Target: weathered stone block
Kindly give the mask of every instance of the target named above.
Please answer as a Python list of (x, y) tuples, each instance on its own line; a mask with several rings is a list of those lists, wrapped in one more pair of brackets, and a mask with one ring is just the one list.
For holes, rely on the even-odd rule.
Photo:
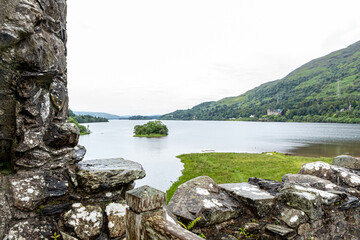
[(57, 197), (62, 196), (66, 194), (68, 185), (67, 182), (47, 175), (42, 173), (28, 172), (30, 173), (19, 173), (15, 175), (11, 176), (10, 180), (11, 184), (11, 190), (14, 201), (14, 206), (19, 209), (27, 211), (35, 209), (49, 197)]
[(115, 158), (113, 159), (103, 159), (89, 160), (83, 161), (78, 163), (78, 170), (76, 173), (79, 184), (85, 191), (90, 192), (95, 192), (111, 190), (117, 189), (125, 185), (130, 184), (135, 180), (145, 177), (145, 172), (141, 164), (131, 161), (120, 158)]
[(294, 208), (304, 211), (308, 216), (311, 220), (316, 220), (320, 219), (323, 215), (323, 211), (321, 207), (321, 200), (319, 196), (313, 193), (306, 192), (294, 190), (295, 189), (284, 189), (276, 196), (278, 201), (282, 202), (288, 206)]
[(17, 159), (16, 158), (15, 164), (18, 166), (30, 168), (37, 168), (42, 166), (48, 162), (51, 158), (51, 155), (47, 152), (43, 150), (39, 149), (34, 149), (27, 152), (21, 157)]
[(65, 222), (68, 226), (72, 227), (79, 238), (83, 240), (92, 239), (99, 235), (100, 235), (103, 223), (103, 213), (101, 207), (92, 205), (84, 206), (80, 203), (75, 203), (72, 205), (72, 209), (64, 214), (64, 218)]
[(193, 179), (180, 185), (173, 196), (168, 205), (168, 209), (175, 215), (182, 218), (187, 221), (191, 221), (199, 217), (202, 217), (198, 223), (200, 225), (211, 225), (223, 222), (238, 217), (241, 213), (242, 209), (239, 202), (230, 197), (225, 191), (221, 190), (217, 184), (210, 177), (202, 176)]
[(248, 183), (254, 185), (258, 186), (261, 190), (262, 189), (275, 196), (278, 191), (283, 187), (283, 182), (276, 181), (272, 180), (263, 179), (254, 177), (250, 177), (248, 180)]
[(120, 237), (126, 233), (126, 209), (128, 207), (124, 204), (114, 203), (110, 203), (106, 208), (105, 212), (106, 212), (107, 217), (108, 221), (108, 229), (110, 238)]
[(133, 211), (129, 208), (126, 208), (126, 232), (127, 240), (136, 240), (145, 239), (146, 233), (146, 221), (151, 217), (157, 216), (164, 217), (165, 217), (165, 212), (163, 208), (158, 209), (146, 212), (138, 213)]
[(259, 188), (258, 186), (247, 183), (235, 183), (231, 184), (224, 184), (218, 185), (223, 189), (236, 198), (244, 202), (247, 206), (251, 208), (257, 216), (262, 217), (266, 216), (269, 211), (271, 210), (274, 205), (275, 201), (275, 197), (268, 192)]
[(306, 214), (302, 211), (296, 209), (288, 208), (280, 212), (280, 214), (279, 219), (286, 223), (289, 227), (294, 228), (295, 228), (301, 224), (307, 222), (308, 218)]
[(285, 188), (289, 189), (293, 189), (298, 191), (311, 193), (316, 194), (319, 198), (320, 196), (321, 202), (325, 205), (330, 205), (336, 202), (341, 200), (342, 198), (343, 197), (339, 196), (343, 194), (340, 192), (336, 192), (340, 194), (336, 194), (333, 192), (320, 190), (318, 189), (309, 187), (305, 187), (298, 185), (290, 183), (289, 185), (288, 183), (284, 185), (284, 190)]
[(309, 233), (311, 229), (311, 227), (309, 223), (306, 223), (299, 225), (297, 233), (301, 236), (301, 235), (305, 235)]
[(62, 82), (58, 81), (54, 81), (50, 86), (50, 90), (49, 90), (52, 102), (58, 111), (60, 111), (64, 106), (67, 100), (67, 91), (66, 87)]
[(284, 227), (279, 225), (267, 224), (265, 228), (269, 231), (279, 235), (283, 237), (286, 236), (291, 235), (289, 234), (294, 233), (294, 230), (286, 227)]
[(44, 140), (45, 144), (51, 147), (57, 148), (68, 147), (74, 147), (77, 145), (79, 137), (79, 130), (75, 124), (71, 123), (63, 123), (61, 124), (51, 124), (46, 132), (44, 136)]
[(82, 160), (83, 160), (84, 157), (86, 153), (86, 148), (84, 146), (78, 145), (73, 149), (75, 150), (73, 155), (73, 159), (76, 163)]
[(48, 216), (50, 216), (60, 214), (70, 209), (71, 205), (71, 203), (69, 202), (66, 203), (58, 204), (50, 206), (45, 206), (45, 207), (41, 209), (41, 215)]
[(28, 219), (19, 222), (12, 226), (4, 240), (19, 239), (17, 240), (24, 239), (50, 239), (50, 238), (56, 230), (54, 223), (46, 221), (41, 221), (37, 219)]
[(42, 143), (42, 141), (44, 134), (42, 129), (36, 128), (34, 129), (26, 129), (24, 133), (22, 139), (18, 145), (16, 149), (16, 151), (21, 152), (25, 152), (38, 146)]
[(345, 168), (333, 165), (328, 164), (324, 162), (319, 161), (317, 162), (303, 164), (298, 174), (307, 174), (316, 176), (325, 179), (329, 180), (334, 183), (338, 185), (347, 187), (360, 188), (360, 177), (359, 172)]
[(157, 209), (159, 209), (165, 206), (166, 201), (166, 197), (165, 193), (159, 190), (153, 188), (149, 186), (143, 186), (126, 192), (126, 200), (128, 205), (131, 209), (132, 210), (138, 213), (140, 213)]

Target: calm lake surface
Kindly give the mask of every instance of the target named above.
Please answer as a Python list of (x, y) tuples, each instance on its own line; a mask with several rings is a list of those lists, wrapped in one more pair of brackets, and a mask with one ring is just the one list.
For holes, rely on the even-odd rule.
[(143, 179), (136, 181), (136, 186), (150, 185), (165, 192), (180, 175), (183, 165), (176, 156), (185, 153), (197, 153), (205, 151), (228, 152), (240, 152), (257, 153), (274, 151), (305, 156), (325, 156), (332, 157), (342, 154), (347, 154), (360, 157), (360, 125), (348, 124), (302, 123), (274, 123), (252, 122), (216, 121), (163, 121), (169, 129), (169, 135), (162, 138), (132, 138), (134, 125), (144, 124), (148, 121), (112, 120), (107, 123), (94, 123), (84, 124), (89, 126), (92, 133), (81, 137), (79, 143), (88, 149), (84, 160), (122, 157), (123, 158), (141, 163), (146, 171), (147, 176)]

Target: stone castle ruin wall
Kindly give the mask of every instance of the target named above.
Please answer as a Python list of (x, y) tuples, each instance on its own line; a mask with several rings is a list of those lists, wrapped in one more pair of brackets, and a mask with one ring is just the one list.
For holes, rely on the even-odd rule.
[[(195, 235), (184, 230), (171, 219), (165, 207), (165, 194), (148, 187), (126, 191), (133, 188), (135, 180), (145, 177), (145, 172), (141, 165), (121, 158), (82, 161), (86, 151), (84, 147), (78, 145), (79, 131), (75, 125), (67, 123), (68, 115), (66, 48), (66, 0), (0, 0), (0, 229), (0, 239), (50, 239), (60, 233), (62, 240), (123, 239), (127, 230), (127, 239), (201, 239)], [(218, 185), (208, 177), (199, 177), (181, 185), (167, 207), (174, 214), (183, 221), (191, 221), (200, 216), (199, 227), (213, 239), (234, 239), (234, 235), (240, 237), (239, 226), (262, 239), (360, 239), (360, 163), (358, 159), (342, 157), (330, 165), (320, 162), (304, 165), (298, 175), (284, 175), (283, 182), (278, 182), (253, 178), (247, 183), (224, 184)], [(130, 206), (125, 205), (125, 192)], [(125, 220), (129, 223), (126, 230)], [(233, 235), (223, 235), (227, 232)]]

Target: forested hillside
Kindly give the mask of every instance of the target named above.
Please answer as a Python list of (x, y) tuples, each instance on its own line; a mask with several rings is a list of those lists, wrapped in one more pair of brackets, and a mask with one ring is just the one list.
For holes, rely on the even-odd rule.
[[(282, 79), (263, 84), (237, 97), (233, 97), (225, 98), (216, 102), (206, 102), (198, 105), (188, 110), (179, 110), (162, 116), (161, 119), (206, 120), (225, 120), (229, 119), (275, 121), (297, 121), (320, 122), (337, 122), (360, 123), (360, 41), (344, 49), (339, 50), (322, 57), (309, 62), (292, 72)], [(267, 115), (267, 109), (276, 110), (281, 110), (281, 115)]]
[(84, 123), (101, 122), (108, 122), (108, 119), (103, 117), (99, 117), (88, 115), (78, 115), (74, 113), (70, 108), (69, 111), (69, 117), (71, 117), (76, 121), (79, 123)]

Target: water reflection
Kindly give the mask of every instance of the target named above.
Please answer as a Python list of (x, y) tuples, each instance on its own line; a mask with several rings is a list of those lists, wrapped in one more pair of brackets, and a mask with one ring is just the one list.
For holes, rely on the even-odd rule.
[(322, 143), (310, 144), (292, 149), (288, 151), (290, 154), (303, 156), (314, 157), (321, 157), (319, 156), (328, 157), (334, 157), (340, 155), (345, 155), (360, 156), (360, 142), (340, 142), (334, 143), (329, 142), (325, 143)]

